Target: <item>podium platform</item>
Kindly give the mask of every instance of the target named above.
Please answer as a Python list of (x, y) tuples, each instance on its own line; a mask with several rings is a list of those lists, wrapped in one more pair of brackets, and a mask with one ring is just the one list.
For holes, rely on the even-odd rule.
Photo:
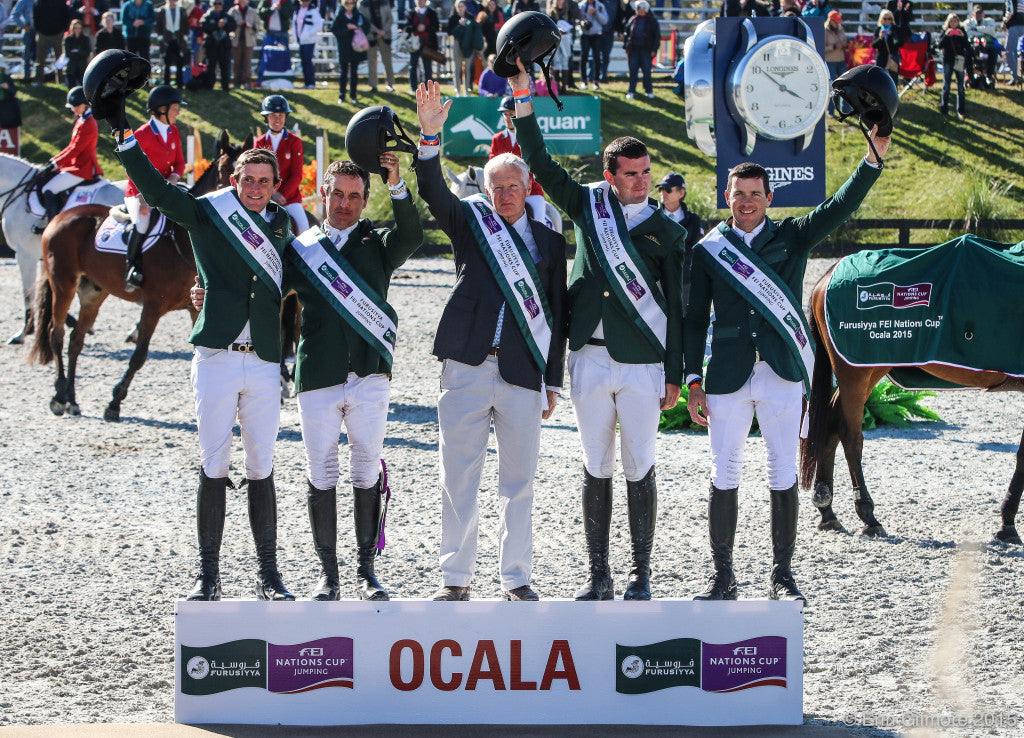
[(527, 603), (481, 600), (455, 603), (408, 600), (376, 603), (352, 601), (336, 602), (231, 600), (214, 602), (176, 602), (175, 721), (181, 723), (343, 725), (382, 722), (394, 724), (613, 724), (625, 722), (653, 725), (796, 725), (802, 723), (802, 603), (759, 600), (700, 602), (677, 600), (585, 602), (555, 600)]

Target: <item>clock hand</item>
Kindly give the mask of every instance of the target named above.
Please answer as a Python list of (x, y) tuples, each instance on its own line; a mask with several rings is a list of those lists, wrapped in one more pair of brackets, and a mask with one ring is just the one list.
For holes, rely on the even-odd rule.
[(770, 74), (766, 72), (763, 72), (764, 75), (778, 87), (780, 91), (785, 92), (799, 99), (802, 99), (802, 97), (788, 88), (777, 80)]

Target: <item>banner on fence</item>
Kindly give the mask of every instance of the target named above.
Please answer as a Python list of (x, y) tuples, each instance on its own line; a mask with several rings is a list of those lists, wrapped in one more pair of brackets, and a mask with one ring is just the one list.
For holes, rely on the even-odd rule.
[(799, 603), (761, 600), (706, 603), (680, 600), (589, 602), (553, 600), (525, 604), (483, 600), (455, 603), (408, 601), (271, 603), (252, 601), (178, 602), (176, 608), (175, 718), (177, 722), (336, 725), (375, 722), (402, 724), (608, 724), (717, 725), (800, 724), (802, 720), (802, 609)]
[[(553, 155), (598, 155), (601, 149), (600, 126), (600, 98), (585, 96), (561, 97), (565, 107), (561, 112), (549, 97), (533, 97), (535, 112), (549, 153)], [(501, 113), (497, 110), (500, 99), (484, 97), (463, 97), (454, 99), (441, 135), (442, 152), (445, 157), (488, 156), (492, 137), (504, 128)]]

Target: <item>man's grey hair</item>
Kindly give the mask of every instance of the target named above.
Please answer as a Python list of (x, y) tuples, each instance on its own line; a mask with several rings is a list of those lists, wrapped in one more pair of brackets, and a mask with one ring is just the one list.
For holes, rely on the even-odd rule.
[(530, 183), (530, 171), (528, 166), (522, 158), (512, 153), (503, 153), (490, 159), (485, 166), (483, 172), (485, 189), (490, 191), (490, 180), (493, 172), (500, 167), (513, 166), (520, 170), (523, 180), (524, 185), (529, 195)]

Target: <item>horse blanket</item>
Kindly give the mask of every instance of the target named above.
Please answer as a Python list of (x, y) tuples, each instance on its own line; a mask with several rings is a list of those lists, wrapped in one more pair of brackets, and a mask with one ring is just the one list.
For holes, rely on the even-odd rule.
[(1021, 295), (1024, 288), (1024, 242), (1012, 244), (997, 243), (968, 234), (928, 249), (893, 249), (861, 252), (840, 260), (833, 272), (825, 296), (826, 327), (837, 353), (853, 366), (893, 366), (890, 376), (900, 386), (924, 389), (951, 389), (959, 386), (936, 379), (913, 367), (931, 364), (1000, 372), (1014, 376), (1024, 376), (1024, 322), (1021, 318)]
[[(129, 223), (122, 222), (108, 215), (97, 231), (94, 242), (95, 247), (98, 251), (106, 253), (117, 253), (126, 256)], [(156, 243), (166, 228), (166, 217), (154, 208), (151, 212), (158, 216), (151, 229), (150, 234), (143, 243), (142, 249), (143, 253)]]
[[(110, 184), (108, 180), (102, 178), (93, 182), (85, 183), (76, 186), (71, 190), (66, 202), (60, 210), (63, 211), (81, 205), (93, 204), (100, 189)], [(44, 217), (46, 213), (45, 209), (40, 201), (38, 191), (32, 190), (27, 197), (27, 207), (30, 213), (36, 217)]]

